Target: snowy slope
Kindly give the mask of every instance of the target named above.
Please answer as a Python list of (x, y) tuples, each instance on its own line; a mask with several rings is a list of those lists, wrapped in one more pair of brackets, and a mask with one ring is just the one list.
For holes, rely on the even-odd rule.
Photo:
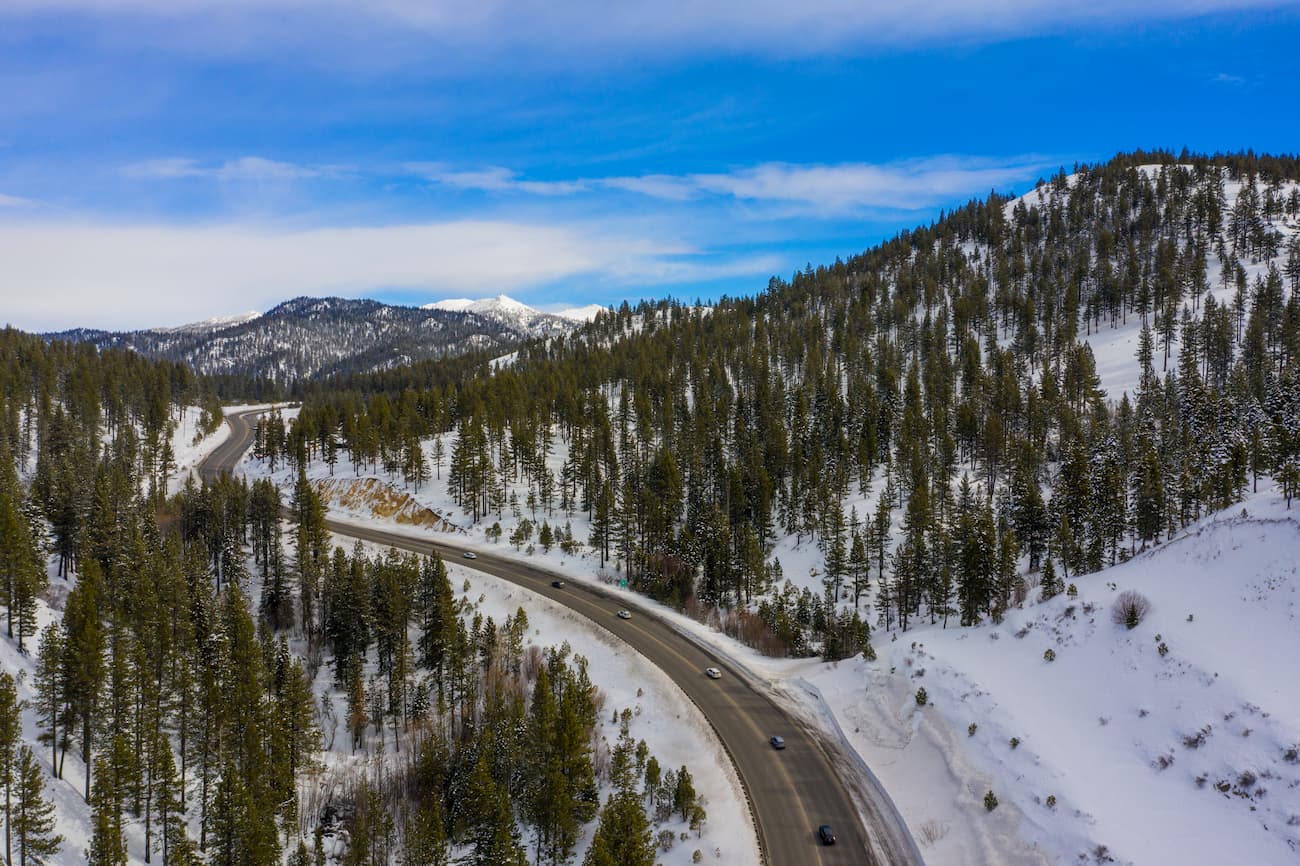
[(263, 313), (256, 311), (250, 311), (240, 314), (214, 317), (197, 322), (171, 327), (162, 327), (151, 329), (154, 333), (165, 334), (191, 333), (195, 334), (208, 333), (225, 328), (248, 323), (260, 317)]
[[(1103, 319), (1099, 325), (1082, 322), (1079, 329), (1080, 339), (1091, 346), (1102, 388), (1109, 398), (1118, 402), (1124, 393), (1135, 395), (1141, 373), (1135, 360), (1142, 323), (1141, 316), (1130, 314), (1125, 321), (1111, 323)], [(1281, 269), (1286, 260), (1288, 243), (1300, 230), (1300, 224), (1285, 217), (1270, 218), (1265, 216), (1266, 229), (1280, 235), (1279, 255), (1272, 259), (1244, 259), (1239, 262), (1245, 273), (1248, 286), (1253, 287), (1257, 278), (1263, 277), (1271, 265)], [(1211, 249), (1206, 255), (1206, 283), (1217, 304), (1231, 304), (1236, 291), (1235, 281), (1229, 271), (1229, 280), (1224, 280), (1224, 261)], [(1055, 193), (1049, 183), (1007, 203), (1003, 209), (1009, 220), (1018, 205), (1041, 208), (1050, 203)], [(1166, 356), (1161, 343), (1157, 338), (1154, 363), (1156, 374), (1161, 375), (1167, 370), (1177, 370), (1181, 339), (1175, 337)], [(1246, 185), (1243, 180), (1224, 179), (1223, 197), (1225, 208), (1232, 208)], [(1190, 166), (1145, 165), (1135, 169), (1151, 181), (1157, 180), (1161, 172), (1192, 171)], [(1204, 295), (1194, 303), (1191, 297), (1186, 298), (1186, 306), (1195, 307), (1194, 314), (1197, 318), (1204, 307)], [(1282, 197), (1289, 196), (1299, 185), (1289, 182), (1280, 184)], [(1067, 187), (1073, 187), (1077, 176), (1072, 174), (1066, 178)]]
[[(1293, 666), (1300, 653), (1300, 588), (1296, 552), (1300, 550), (1300, 518), (1269, 492), (1196, 525), (1175, 539), (1114, 568), (1073, 579), (1079, 592), (1011, 612), (1002, 624), (966, 629), (924, 625), (878, 646), (879, 660), (810, 668), (806, 679), (825, 699), (852, 743), (882, 778), (920, 838), (927, 821), (949, 833), (926, 852), (929, 863), (1065, 862), (1106, 852), (1117, 862), (1140, 864), (1284, 864), (1300, 856), (1300, 762), (1300, 697)], [(1131, 631), (1111, 621), (1111, 606), (1124, 590), (1137, 590), (1153, 603), (1147, 619)], [(1020, 837), (1039, 850), (1006, 850), (1007, 835)], [(981, 801), (993, 789), (1000, 805), (990, 814)], [(928, 692), (929, 705), (917, 707), (916, 689)]]
[(550, 337), (567, 333), (575, 328), (577, 322), (590, 320), (581, 316), (582, 310), (567, 311), (575, 315), (544, 313), (502, 294), (491, 298), (472, 300), (463, 298), (442, 300), (423, 305), (422, 309), (473, 314), (504, 326), (510, 330), (528, 337)]
[(593, 320), (600, 314), (609, 310), (607, 308), (597, 304), (591, 304), (580, 307), (562, 309), (553, 314), (559, 317), (579, 322), (588, 322)]

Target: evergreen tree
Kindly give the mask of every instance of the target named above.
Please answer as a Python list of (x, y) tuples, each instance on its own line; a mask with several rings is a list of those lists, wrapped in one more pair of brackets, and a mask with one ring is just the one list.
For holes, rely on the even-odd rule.
[(43, 775), (33, 752), (25, 745), (20, 748), (15, 769), (14, 806), (9, 820), (16, 849), (18, 866), (42, 866), (59, 851), (64, 837), (54, 832), (56, 826), (53, 803), (45, 801)]
[(637, 797), (628, 791), (610, 797), (600, 814), (600, 821), (584, 861), (584, 866), (655, 866), (655, 849), (651, 836), (650, 824)]
[(0, 782), (4, 788), (5, 846), (5, 863), (12, 863), (11, 848), (11, 834), (14, 816), (13, 801), (16, 787), (22, 783), (18, 767), (22, 728), (20, 714), (23, 706), (18, 699), (15, 680), (7, 671), (0, 671)]

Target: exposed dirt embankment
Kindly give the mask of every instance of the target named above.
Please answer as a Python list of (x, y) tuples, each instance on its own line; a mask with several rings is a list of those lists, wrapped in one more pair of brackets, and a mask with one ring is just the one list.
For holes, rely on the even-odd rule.
[(377, 478), (369, 477), (357, 479), (322, 479), (312, 482), (318, 494), (327, 502), (353, 512), (369, 513), (383, 519), (391, 519), (400, 524), (424, 527), (435, 531), (458, 532), (461, 528), (447, 521), (434, 511), (420, 504), (407, 492), (400, 490)]

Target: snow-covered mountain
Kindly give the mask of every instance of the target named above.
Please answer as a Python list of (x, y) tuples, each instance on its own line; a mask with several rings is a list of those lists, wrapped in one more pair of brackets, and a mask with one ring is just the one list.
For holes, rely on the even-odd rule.
[(498, 323), (516, 332), (529, 337), (550, 337), (568, 333), (574, 329), (575, 324), (592, 320), (604, 308), (597, 305), (567, 310), (554, 314), (545, 313), (502, 294), (494, 297), (475, 300), (461, 298), (440, 300), (425, 305), (422, 309), (473, 314)]
[(161, 327), (150, 329), (156, 333), (164, 334), (171, 333), (208, 333), (252, 321), (262, 316), (262, 312), (254, 311), (250, 311), (240, 314), (214, 317), (200, 321), (172, 327)]
[(301, 297), (283, 303), (266, 312), (211, 319), (187, 325), (127, 332), (77, 329), (46, 336), (94, 344), (101, 347), (127, 347), (147, 356), (184, 362), (200, 373), (271, 379), (280, 384), (347, 373), (377, 371), (434, 358), (453, 356), (476, 350), (506, 353), (523, 340), (565, 335), (579, 326), (578, 320), (544, 314), (503, 296), (482, 301), (446, 301), (420, 308), (390, 305), (371, 300)]

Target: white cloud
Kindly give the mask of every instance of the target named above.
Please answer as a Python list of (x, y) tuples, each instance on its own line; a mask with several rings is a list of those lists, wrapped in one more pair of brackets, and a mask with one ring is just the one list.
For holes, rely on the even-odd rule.
[(455, 169), (441, 163), (409, 163), (403, 167), (408, 171), (431, 182), (459, 189), (492, 192), (516, 192), (544, 196), (561, 196), (574, 194), (588, 188), (587, 180), (565, 181), (539, 181), (525, 179), (512, 169), (496, 166), (477, 169)]
[(943, 156), (881, 164), (853, 163), (825, 165), (801, 165), (773, 162), (729, 173), (692, 175), (689, 180), (701, 190), (747, 201), (793, 203), (839, 213), (864, 208), (912, 210), (930, 207), (957, 197), (986, 193), (992, 189), (1027, 180), (1053, 163), (1040, 158), (1017, 158), (1006, 161), (954, 156)]
[(138, 179), (170, 180), (188, 178), (210, 178), (222, 181), (285, 181), (314, 178), (339, 172), (338, 167), (323, 167), (307, 166), (272, 160), (255, 156), (246, 156), (211, 165), (204, 165), (195, 159), (184, 157), (171, 157), (139, 161), (123, 166), (121, 170), (124, 175)]
[(453, 187), (494, 193), (557, 196), (604, 190), (629, 192), (676, 203), (711, 196), (748, 202), (797, 205), (808, 211), (836, 215), (867, 209), (920, 210), (963, 196), (979, 194), (1029, 180), (1055, 163), (1040, 157), (1016, 157), (1004, 160), (948, 155), (878, 164), (854, 163), (804, 165), (772, 162), (721, 173), (600, 177), (553, 181), (532, 181), (505, 167), (490, 167), (473, 170), (457, 170), (441, 164), (411, 164), (406, 168), (433, 182)]
[(20, 197), (0, 193), (0, 208), (13, 208), (29, 206), (35, 203), (32, 200)]
[[(1295, 5), (1294, 0), (1097, 0), (1086, 3), (1064, 3), (1057, 0), (899, 0), (889, 3), (860, 0), (731, 0), (667, 0), (613, 3), (603, 0), (377, 0), (363, 4), (344, 0), (6, 0), (0, 11), (21, 14), (67, 11), (168, 22), (202, 19), (209, 27), (187, 27), (189, 38), (227, 44), (231, 50), (245, 50), (250, 41), (285, 45), (302, 25), (347, 37), (378, 27), (477, 52), (486, 47), (515, 52), (520, 47), (572, 61), (596, 57), (617, 57), (630, 50), (672, 54), (709, 49), (797, 56), (830, 50), (849, 50), (950, 38), (984, 40), (1060, 31), (1065, 28), (1191, 17), (1215, 12), (1269, 9)], [(261, 26), (291, 16), (297, 16), (296, 26)]]
[(356, 296), (397, 289), (474, 295), (533, 289), (577, 277), (594, 283), (631, 285), (711, 279), (729, 275), (769, 273), (776, 268), (766, 259), (724, 262), (695, 260), (695, 251), (685, 245), (611, 233), (602, 227), (564, 226), (468, 220), (428, 224), (292, 229), (253, 225), (223, 225), (206, 227), (118, 226), (87, 224), (0, 224), (0, 303), (5, 321), (23, 328), (45, 330), (74, 326), (133, 327), (192, 321), (233, 310), (262, 309), (297, 294)]

